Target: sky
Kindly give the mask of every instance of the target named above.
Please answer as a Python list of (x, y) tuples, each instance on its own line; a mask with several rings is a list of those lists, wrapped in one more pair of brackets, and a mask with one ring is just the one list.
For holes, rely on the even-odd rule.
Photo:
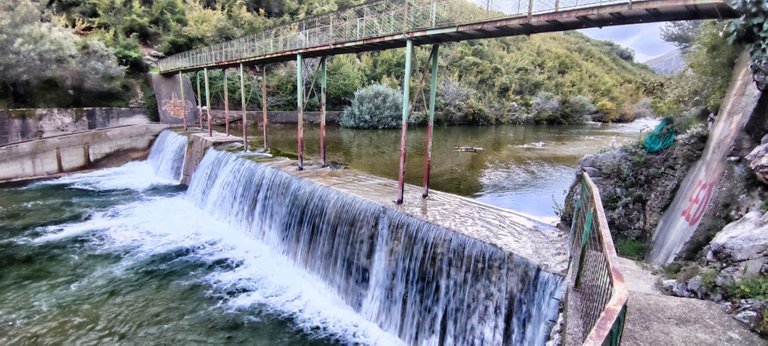
[(591, 28), (580, 31), (596, 39), (613, 41), (621, 45), (634, 50), (636, 54), (635, 62), (644, 62), (650, 59), (664, 54), (675, 49), (675, 45), (662, 41), (660, 37), (660, 30), (664, 23), (650, 23), (643, 24), (607, 27), (602, 29), (598, 28)]

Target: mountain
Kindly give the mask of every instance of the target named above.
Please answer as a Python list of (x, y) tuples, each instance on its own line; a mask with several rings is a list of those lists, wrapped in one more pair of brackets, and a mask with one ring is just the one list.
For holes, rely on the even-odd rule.
[(687, 66), (681, 51), (680, 49), (675, 49), (660, 56), (651, 59), (645, 62), (644, 64), (648, 65), (652, 70), (660, 74), (669, 76), (683, 71)]

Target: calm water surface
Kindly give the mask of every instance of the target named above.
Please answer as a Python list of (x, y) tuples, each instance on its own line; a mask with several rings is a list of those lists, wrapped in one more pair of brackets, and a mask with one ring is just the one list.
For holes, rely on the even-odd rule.
[[(434, 134), (431, 188), (473, 198), (497, 206), (546, 217), (555, 215), (556, 205), (562, 205), (567, 189), (573, 181), (578, 160), (584, 156), (639, 139), (642, 131), (647, 131), (656, 125), (657, 121), (644, 119), (628, 124), (591, 124), (579, 126), (547, 126), (437, 127)], [(345, 165), (350, 168), (385, 178), (398, 179), (400, 130), (354, 130), (332, 126), (327, 129), (328, 159)], [(422, 128), (409, 128), (408, 151), (405, 182), (422, 186), (424, 166), (426, 130)], [(295, 126), (284, 125), (270, 127), (270, 148), (295, 155), (297, 150)], [(317, 161), (319, 154), (319, 126), (306, 126), (305, 131), (305, 158)], [(481, 147), (484, 151), (476, 153), (454, 151), (457, 146)], [(252, 143), (261, 143), (261, 129), (250, 129)]]

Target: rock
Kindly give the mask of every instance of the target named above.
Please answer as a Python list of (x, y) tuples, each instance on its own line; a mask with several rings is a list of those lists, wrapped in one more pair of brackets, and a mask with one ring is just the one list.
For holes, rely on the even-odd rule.
[(758, 211), (754, 211), (747, 214), (739, 220), (725, 226), (722, 231), (718, 233), (708, 246), (707, 258), (714, 258), (727, 265), (750, 260), (762, 260), (752, 264), (752, 266), (765, 264), (768, 247), (768, 215)]
[(675, 286), (673, 287), (672, 292), (675, 296), (689, 298), (691, 297), (691, 295), (688, 291), (688, 288), (686, 284), (682, 282), (676, 282)]
[(702, 277), (697, 275), (688, 282), (687, 287), (688, 285), (688, 290), (700, 299), (704, 296), (704, 291), (702, 285)]
[(161, 52), (154, 50), (152, 50), (148, 52), (149, 56), (156, 58), (157, 58), (161, 59), (166, 57), (166, 55)]
[(768, 134), (766, 134), (761, 138), (761, 143), (759, 144), (768, 144)]
[(668, 280), (663, 280), (661, 283), (661, 288), (663, 291), (671, 293), (677, 283), (678, 282), (674, 279), (670, 279)]
[(761, 144), (753, 149), (753, 151), (745, 157), (750, 163), (750, 167), (753, 171), (759, 180), (764, 183), (768, 183), (768, 144)]
[(597, 177), (601, 177), (601, 172), (597, 169), (593, 167), (584, 167), (583, 169), (589, 176), (593, 178)]
[(736, 320), (745, 324), (751, 328), (755, 328), (760, 319), (760, 317), (758, 313), (754, 311), (750, 310), (747, 310), (740, 312), (734, 316)]

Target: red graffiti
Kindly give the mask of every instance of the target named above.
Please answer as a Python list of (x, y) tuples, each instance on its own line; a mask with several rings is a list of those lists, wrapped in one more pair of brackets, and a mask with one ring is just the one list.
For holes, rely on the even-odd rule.
[(687, 208), (682, 212), (681, 216), (685, 218), (689, 225), (693, 226), (697, 225), (703, 216), (710, 201), (714, 190), (714, 183), (707, 183), (701, 180), (699, 180), (696, 188), (689, 198), (689, 202)]
[(193, 107), (189, 101), (181, 99), (177, 99), (175, 93), (170, 100), (167, 99), (162, 101), (162, 109), (168, 114), (173, 117), (182, 119), (186, 119), (187, 115), (187, 109), (188, 109)]

